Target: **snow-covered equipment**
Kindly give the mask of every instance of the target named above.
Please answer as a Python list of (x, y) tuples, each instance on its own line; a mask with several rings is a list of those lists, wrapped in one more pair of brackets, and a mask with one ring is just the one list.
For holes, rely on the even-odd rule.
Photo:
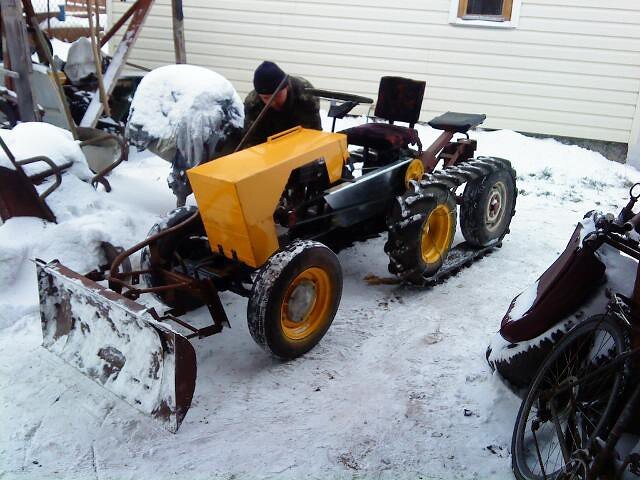
[(220, 75), (206, 68), (189, 65), (170, 65), (155, 69), (144, 77), (137, 89), (132, 103), (125, 134), (128, 141), (140, 150), (148, 149), (172, 164), (172, 171), (168, 180), (169, 185), (178, 199), (178, 206), (182, 206), (191, 191), (186, 174), (186, 170), (231, 152), (237, 143), (244, 123), (244, 106), (238, 94), (229, 81)]
[[(121, 17), (112, 19), (111, 28), (97, 38), (96, 32), (99, 28), (93, 26), (93, 6), (90, 1), (86, 6), (89, 25), (86, 30), (88, 38), (81, 38), (70, 48), (64, 73), (59, 70), (61, 60), (54, 56), (51, 42), (44, 36), (40, 25), (41, 19), (30, 0), (0, 0), (2, 11), (0, 34), (6, 47), (3, 53), (4, 67), (0, 75), (0, 83), (4, 88), (0, 89), (0, 123), (13, 127), (17, 121), (44, 121), (66, 128), (74, 128), (70, 124), (75, 121), (80, 127), (87, 128), (101, 127), (123, 129), (128, 111), (128, 97), (127, 86), (131, 84), (132, 76), (123, 76), (124, 65), (148, 71), (148, 69), (128, 62), (128, 57), (141, 32), (155, 0), (135, 0)], [(171, 0), (171, 8), (175, 57), (176, 63), (186, 63), (182, 0)], [(115, 34), (121, 35), (110, 57), (101, 51), (109, 42), (113, 43)], [(34, 45), (40, 63), (33, 63), (29, 47)]]
[(76, 274), (55, 261), (48, 263), (36, 260), (43, 334), (43, 346), (57, 355), (89, 377), (138, 409), (156, 419), (171, 432), (176, 431), (190, 406), (195, 384), (195, 353), (192, 346), (186, 339), (155, 319), (147, 309), (137, 303), (122, 297), (86, 277)]
[(11, 130), (0, 130), (0, 218), (4, 221), (15, 216), (36, 216), (52, 222), (56, 221), (55, 216), (46, 203), (46, 198), (60, 186), (66, 171), (94, 185), (102, 184), (108, 192), (111, 188), (105, 176), (126, 158), (126, 147), (119, 137), (96, 129), (78, 129), (79, 140), (75, 141), (68, 131), (43, 122), (27, 122), (19, 124)]
[(636, 278), (637, 238), (630, 238), (636, 234), (638, 218), (634, 216), (632, 209), (640, 196), (640, 183), (630, 189), (630, 200), (617, 216), (589, 212), (577, 226), (562, 254), (540, 277), (534, 284), (514, 298), (502, 320), (499, 332), (493, 337), (486, 354), (488, 363), (517, 394), (529, 385), (537, 368), (567, 331), (586, 318), (605, 311), (611, 291), (631, 297), (634, 287), (632, 279)]
[[(148, 238), (117, 256), (105, 273), (92, 275), (93, 280), (106, 280), (110, 289), (97, 294), (94, 286), (90, 301), (63, 301), (61, 291), (73, 292), (79, 282), (87, 284), (79, 275), (59, 265), (41, 265), (42, 275), (55, 274), (55, 289), (40, 283), (43, 329), (85, 341), (73, 341), (63, 356), (83, 365), (90, 365), (93, 379), (96, 371), (115, 375), (144, 324), (156, 331), (159, 322), (170, 322), (176, 343), (219, 333), (230, 325), (218, 292), (226, 290), (248, 298), (247, 324), (254, 341), (269, 353), (290, 360), (311, 350), (329, 330), (342, 298), (342, 271), (335, 252), (357, 241), (388, 231), (389, 269), (403, 281), (423, 285), (448, 274), (501, 244), (515, 210), (515, 172), (507, 160), (487, 157), (471, 158), (477, 145), (466, 133), (485, 119), (484, 115), (448, 113), (433, 120), (431, 125), (444, 131), (425, 153), (408, 145), (419, 140), (414, 128), (391, 125), (389, 130), (375, 126), (370, 143), (367, 132), (358, 132), (357, 142), (365, 148), (351, 153), (347, 145), (354, 134), (316, 131), (297, 127), (269, 137), (266, 142), (191, 168), (187, 173), (198, 206), (180, 207), (151, 229)], [(113, 327), (121, 334), (112, 336), (103, 344), (92, 328), (75, 319), (108, 319), (112, 303), (129, 305), (129, 310), (138, 312), (135, 329), (128, 330), (124, 319)], [(165, 375), (155, 380), (182, 386), (181, 371), (196, 372), (195, 358), (190, 366), (174, 367), (178, 357), (163, 356), (163, 372), (175, 372), (176, 378)], [(462, 230), (466, 240), (462, 247), (451, 248), (457, 222), (456, 189), (465, 183), (461, 211)], [(363, 98), (325, 91), (321, 94), (349, 104), (332, 110), (334, 116), (343, 115)], [(213, 322), (205, 327), (190, 324), (185, 314), (206, 305)], [(167, 309), (163, 313), (143, 307), (144, 294), (153, 294)], [(140, 270), (129, 271), (120, 266), (138, 250), (141, 254)], [(146, 358), (154, 370), (161, 355)], [(102, 359), (107, 348), (119, 361)], [(446, 263), (449, 250), (456, 254), (456, 262)], [(129, 403), (157, 404), (137, 398)], [(451, 142), (456, 131), (466, 136)], [(155, 400), (158, 389), (149, 389)], [(174, 407), (183, 412), (186, 403)]]
[(81, 37), (72, 43), (68, 51), (67, 60), (64, 66), (64, 73), (72, 84), (80, 83), (97, 74), (96, 65), (90, 40), (86, 37)]

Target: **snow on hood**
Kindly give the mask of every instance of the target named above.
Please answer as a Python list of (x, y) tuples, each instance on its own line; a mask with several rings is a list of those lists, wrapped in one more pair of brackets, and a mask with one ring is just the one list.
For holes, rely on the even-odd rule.
[(191, 167), (199, 164), (215, 147), (218, 142), (226, 137), (229, 128), (242, 128), (244, 121), (244, 110), (242, 101), (231, 83), (224, 77), (206, 68), (189, 65), (169, 65), (153, 70), (144, 77), (137, 90), (131, 106), (126, 135), (128, 139), (140, 149), (147, 148), (153, 144), (158, 154), (177, 148)]
[[(17, 125), (11, 130), (0, 130), (0, 135), (18, 161), (37, 156), (46, 156), (59, 166), (69, 162), (74, 163), (69, 171), (82, 180), (89, 180), (94, 176), (88, 166), (86, 158), (79, 145), (73, 138), (72, 134), (68, 131), (44, 122), (25, 122)], [(32, 163), (23, 167), (28, 176), (50, 169), (45, 162)], [(0, 152), (0, 165), (11, 169), (15, 169), (2, 149)]]

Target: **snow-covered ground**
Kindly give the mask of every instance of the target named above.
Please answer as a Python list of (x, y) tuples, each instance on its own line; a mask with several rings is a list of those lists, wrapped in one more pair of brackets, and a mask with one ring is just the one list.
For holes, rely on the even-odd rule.
[[(149, 229), (175, 202), (165, 182), (170, 165), (148, 154), (137, 155), (110, 176), (113, 193), (96, 192), (88, 185), (70, 176), (49, 201), (60, 222), (56, 225), (30, 218), (10, 219), (0, 229), (0, 479), (27, 478), (127, 479), (132, 478), (413, 478), (511, 478), (509, 451), (512, 427), (519, 401), (491, 375), (483, 353), (511, 299), (536, 279), (564, 247), (576, 223), (587, 210), (617, 211), (626, 202), (629, 186), (640, 179), (640, 171), (608, 161), (597, 153), (551, 140), (532, 139), (510, 131), (476, 132), (480, 154), (510, 158), (518, 173), (517, 213), (502, 248), (440, 285), (426, 289), (392, 285), (370, 285), (363, 279), (369, 274), (388, 276), (382, 236), (340, 252), (345, 284), (341, 306), (329, 333), (312, 352), (294, 361), (282, 362), (271, 358), (252, 341), (245, 324), (246, 300), (229, 293), (221, 295), (233, 327), (222, 334), (195, 342), (199, 370), (194, 402), (179, 432), (174, 436), (73, 369), (42, 347), (34, 268), (29, 258), (57, 259), (80, 272), (94, 267), (99, 240), (128, 246), (143, 238)], [(426, 127), (421, 128), (422, 143), (428, 145), (439, 133)], [(206, 313), (198, 310), (192, 317), (206, 318)]]

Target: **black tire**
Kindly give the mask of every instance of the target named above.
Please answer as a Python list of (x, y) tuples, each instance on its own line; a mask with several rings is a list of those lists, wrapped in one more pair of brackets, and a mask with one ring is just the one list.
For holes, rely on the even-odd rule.
[(389, 268), (390, 272), (412, 283), (421, 284), (440, 269), (446, 258), (454, 238), (456, 226), (457, 209), (454, 196), (448, 189), (432, 185), (413, 192), (409, 192), (397, 198), (389, 213), (387, 220), (388, 230), (388, 240), (384, 248), (390, 259)]
[(461, 232), (469, 245), (482, 247), (497, 243), (507, 234), (511, 220), (515, 212), (515, 205), (517, 193), (515, 182), (515, 171), (511, 168), (497, 170), (487, 175), (468, 182), (465, 186), (460, 214)]
[(289, 359), (297, 357), (311, 350), (323, 337), (332, 323), (340, 302), (342, 290), (342, 273), (338, 259), (334, 252), (322, 244), (314, 241), (296, 241), (275, 253), (259, 270), (248, 302), (247, 315), (249, 331), (258, 345), (280, 358)]
[[(144, 248), (141, 253), (141, 270), (152, 270), (142, 275), (142, 281), (148, 287), (157, 287), (166, 285), (165, 279), (154, 271), (153, 266), (158, 266), (168, 270), (183, 272), (183, 259), (201, 257), (209, 250), (208, 243), (204, 240), (205, 234), (204, 227), (200, 218), (181, 231), (179, 235), (171, 235), (164, 237)], [(169, 307), (178, 309), (185, 312), (193, 310), (203, 305), (203, 301), (181, 290), (171, 290), (153, 293), (154, 297)], [(159, 223), (154, 225), (148, 233), (148, 237), (173, 227), (184, 221), (196, 212), (197, 208), (192, 206), (178, 208), (172, 211)]]
[[(622, 393), (627, 375), (628, 366), (624, 363), (610, 369), (604, 369), (587, 383), (579, 381), (587, 374), (607, 364), (617, 355), (629, 349), (629, 339), (625, 332), (612, 317), (596, 314), (572, 329), (558, 344), (539, 369), (521, 405), (514, 428), (511, 450), (512, 454), (512, 469), (517, 479), (524, 480), (555, 479), (565, 466), (553, 417), (554, 410), (561, 430), (568, 440), (565, 444), (570, 455), (575, 451), (585, 447), (589, 438), (606, 434)], [(559, 386), (570, 379), (576, 382), (573, 387), (558, 390)], [(540, 467), (538, 458), (546, 459), (544, 473)]]
[[(520, 343), (505, 345), (500, 345), (500, 350), (492, 351), (492, 344), (487, 348), (486, 357), (489, 365), (492, 370), (497, 372), (504, 384), (508, 386), (516, 395), (523, 397), (532, 381), (539, 367), (570, 328), (569, 322), (563, 322), (555, 326), (554, 331), (536, 344), (524, 349)], [(495, 336), (501, 338), (499, 331)], [(512, 348), (514, 353), (510, 353)]]

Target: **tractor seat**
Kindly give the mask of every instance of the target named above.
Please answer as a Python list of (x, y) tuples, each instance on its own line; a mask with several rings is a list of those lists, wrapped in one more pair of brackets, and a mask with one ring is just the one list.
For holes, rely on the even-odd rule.
[[(390, 123), (369, 123), (350, 128), (340, 132), (347, 135), (347, 140), (350, 145), (364, 146), (365, 151), (369, 148), (381, 150), (404, 148), (411, 144), (416, 144), (420, 147), (418, 134), (413, 128), (419, 117), (423, 100), (426, 82), (400, 77), (386, 76), (381, 78), (379, 86), (378, 97), (374, 114), (376, 118), (386, 119)], [(394, 125), (395, 121), (408, 123), (409, 127)]]
[(447, 112), (427, 122), (431, 127), (435, 129), (451, 132), (465, 133), (470, 129), (483, 123), (487, 116), (483, 114), (470, 114), (454, 112)]
[(383, 150), (405, 148), (409, 145), (414, 144), (421, 147), (420, 139), (416, 130), (411, 128), (383, 123), (369, 123), (367, 124), (347, 129), (341, 132), (347, 135), (347, 140), (348, 144), (366, 147), (378, 150)]

